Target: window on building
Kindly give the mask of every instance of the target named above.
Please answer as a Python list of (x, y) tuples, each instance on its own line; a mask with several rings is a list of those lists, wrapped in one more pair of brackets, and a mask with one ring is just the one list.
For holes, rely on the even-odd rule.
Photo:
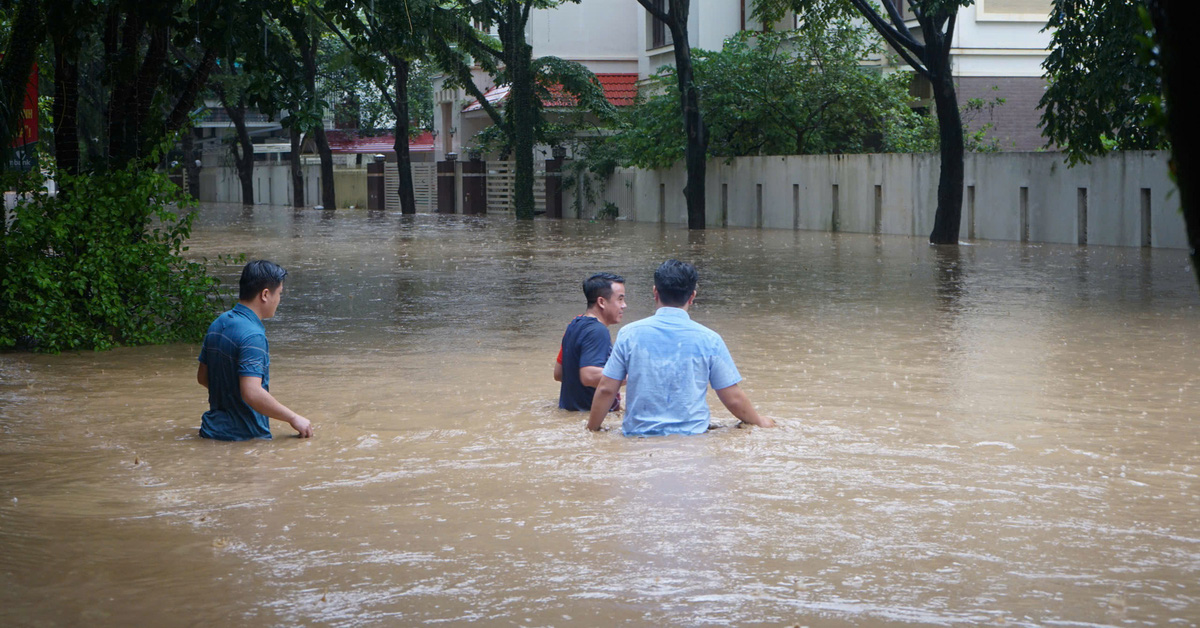
[(980, 11), (986, 15), (998, 14), (1003, 15), (1038, 15), (1042, 16), (1049, 15), (1051, 11), (1051, 0), (980, 0), (979, 5)]
[[(652, 15), (648, 15), (651, 21), (651, 48), (657, 48), (673, 44), (673, 39), (670, 30), (665, 23)], [(654, 7), (664, 12), (669, 12), (668, 0), (654, 0)]]

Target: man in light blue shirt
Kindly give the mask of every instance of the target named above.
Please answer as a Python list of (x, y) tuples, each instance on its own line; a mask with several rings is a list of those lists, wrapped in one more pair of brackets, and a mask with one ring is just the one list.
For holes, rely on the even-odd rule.
[(672, 259), (665, 262), (655, 271), (653, 293), (657, 308), (654, 316), (629, 324), (620, 330), (593, 399), (588, 424), (590, 430), (599, 430), (622, 380), (628, 378), (623, 433), (628, 436), (704, 433), (709, 427), (710, 413), (706, 400), (707, 387), (711, 385), (726, 408), (742, 422), (763, 427), (774, 427), (774, 421), (760, 416), (738, 384), (742, 379), (721, 337), (715, 332), (691, 320), (688, 311), (695, 298), (698, 275), (693, 265)]

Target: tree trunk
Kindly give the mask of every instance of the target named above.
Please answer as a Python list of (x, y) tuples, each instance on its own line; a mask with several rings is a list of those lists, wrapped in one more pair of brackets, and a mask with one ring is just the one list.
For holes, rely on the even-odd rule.
[[(126, 76), (114, 77), (107, 110), (108, 128), (107, 167), (114, 170), (122, 168), (137, 152), (136, 92), (138, 72), (131, 72)], [(116, 54), (107, 60), (112, 73), (119, 67), (139, 67), (140, 47), (146, 23), (138, 13), (132, 12), (123, 15), (120, 5), (115, 4), (109, 22), (115, 38), (110, 43), (115, 46)], [(119, 31), (118, 37), (114, 31)]]
[[(322, 120), (317, 125), (313, 132), (320, 163), (321, 182), (320, 189), (322, 204), (325, 209), (337, 209), (331, 149), (328, 143)], [(319, 42), (319, 34), (314, 33), (310, 40), (307, 36), (297, 37), (297, 43), (301, 43), (301, 51), (305, 74), (305, 83), (308, 95), (314, 102), (318, 101), (316, 82), (317, 74), (316, 55)]]
[(301, 163), (301, 141), (300, 132), (294, 123), (295, 119), (293, 117), (293, 124), (290, 128), (290, 139), (291, 151), (289, 159), (292, 188), (293, 207), (300, 208), (305, 206), (305, 189)]
[(68, 174), (77, 175), (80, 171), (80, 148), (78, 130), (78, 70), (77, 59), (68, 53), (65, 44), (59, 43), (54, 46), (55, 60), (54, 91), (52, 110), (54, 129), (54, 140), (55, 154), (58, 167)]
[(236, 140), (231, 147), (242, 189), (242, 201), (244, 205), (254, 205), (253, 184), (254, 150), (245, 123), (246, 106), (243, 100), (232, 106), (226, 103), (226, 109), (236, 129)]
[(321, 192), (322, 204), (325, 209), (337, 209), (334, 184), (334, 174), (331, 150), (327, 140), (323, 123), (316, 127), (314, 132), (317, 149), (320, 160), (321, 184)]
[(216, 65), (216, 48), (210, 47), (205, 49), (204, 54), (200, 62), (194, 69), (192, 75), (167, 119), (167, 133), (173, 133), (182, 128), (189, 120), (190, 111), (194, 108), (196, 98), (207, 83), (208, 79)]
[(675, 15), (674, 23), (670, 25), (674, 39), (674, 52), (686, 140), (685, 161), (687, 172), (687, 181), (684, 192), (687, 207), (688, 229), (703, 230), (706, 226), (706, 201), (705, 190), (707, 147), (707, 130), (702, 119), (698, 91), (695, 86), (686, 23), (686, 6), (689, 0), (676, 0), (685, 6), (682, 17)]
[(957, 245), (960, 231), (964, 173), (964, 142), (962, 126), (953, 80), (949, 74), (948, 61), (946, 74), (939, 77), (933, 88), (937, 113), (940, 143), (940, 173), (937, 197), (937, 206), (930, 243)]
[(1179, 0), (1154, 0), (1149, 3), (1151, 17), (1155, 26), (1155, 38), (1160, 48), (1167, 117), (1167, 130), (1171, 143), (1171, 162), (1179, 192), (1179, 197), (1186, 225), (1189, 250), (1194, 272), (1200, 282), (1200, 207), (1196, 188), (1200, 167), (1197, 151), (1197, 142), (1200, 138), (1200, 124), (1196, 117), (1196, 93), (1191, 91), (1194, 80), (1190, 37), (1192, 30), (1186, 26), (1191, 18), (1193, 3)]
[(415, 198), (408, 137), (410, 129), (410, 117), (408, 97), (408, 83), (410, 64), (406, 59), (394, 58), (393, 63), (395, 74), (395, 90), (394, 113), (396, 120), (394, 149), (396, 154), (399, 184), (398, 191), (402, 214), (410, 215), (416, 213)]
[(511, 135), (515, 161), (514, 194), (514, 211), (518, 219), (531, 220), (534, 216), (534, 164), (533, 160), (534, 138), (538, 106), (532, 70), (532, 48), (525, 39), (525, 24), (522, 18), (521, 4), (512, 0), (506, 2), (508, 15), (507, 26), (501, 33), (511, 83), (506, 116)]
[(964, 172), (963, 160), (964, 152), (964, 139), (961, 119), (952, 72), (950, 57), (955, 13), (919, 16), (919, 20), (925, 40), (925, 63), (932, 85), (938, 123), (940, 146), (940, 173), (937, 197), (937, 206), (930, 242), (934, 244), (957, 245), (961, 221)]

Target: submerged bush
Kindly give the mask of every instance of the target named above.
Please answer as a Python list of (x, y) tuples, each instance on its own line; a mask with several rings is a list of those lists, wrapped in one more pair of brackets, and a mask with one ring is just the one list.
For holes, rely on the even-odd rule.
[(105, 349), (120, 345), (154, 344), (175, 341), (199, 341), (217, 308), (217, 280), (209, 275), (204, 264), (183, 259), (194, 216), (183, 193), (164, 175), (133, 166), (124, 170), (77, 176), (57, 174), (58, 195), (47, 194), (38, 175), (21, 182), (24, 195), (9, 218), (0, 246), (0, 347), (15, 347), (50, 352), (72, 349)]

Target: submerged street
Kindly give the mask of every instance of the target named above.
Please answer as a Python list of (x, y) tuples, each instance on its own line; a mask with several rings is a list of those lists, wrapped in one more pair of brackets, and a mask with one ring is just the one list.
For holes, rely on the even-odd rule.
[[(1200, 621), (1200, 301), (1185, 251), (982, 242), (943, 252), (918, 238), (743, 229), (699, 231), (645, 224), (425, 215), (213, 205), (202, 207), (188, 255), (195, 259), (237, 254), (274, 260), (289, 271), (278, 316), (265, 323), (272, 353), (271, 391), (316, 425), (315, 439), (301, 440), (276, 421), (273, 441), (219, 444), (195, 435), (208, 397), (195, 380), (197, 343), (54, 355), (0, 353), (0, 624), (7, 625), (646, 625), (1190, 625)], [(702, 436), (635, 439), (584, 430), (585, 415), (558, 410), (552, 366), (564, 326), (585, 308), (579, 282), (598, 270), (627, 278), (626, 324), (653, 314), (652, 271), (669, 256), (695, 263), (701, 278), (692, 318), (722, 334), (744, 378), (742, 386), (778, 429), (740, 429), (710, 393), (717, 428)], [(236, 286), (237, 264), (219, 272), (226, 286)]]

